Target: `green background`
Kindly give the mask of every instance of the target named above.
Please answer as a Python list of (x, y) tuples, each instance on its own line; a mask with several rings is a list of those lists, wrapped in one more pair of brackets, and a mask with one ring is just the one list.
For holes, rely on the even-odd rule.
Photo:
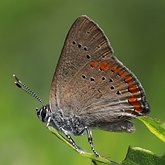
[[(78, 16), (84, 14), (90, 17), (100, 25), (110, 40), (116, 56), (129, 68), (136, 74), (145, 89), (151, 108), (150, 116), (160, 119), (165, 121), (165, 82), (165, 1), (163, 0), (137, 0), (139, 1), (131, 0), (87, 0), (81, 1), (75, 0), (71, 1), (55, 0), (0, 0), (0, 100), (0, 165), (41, 165), (70, 164), (74, 165), (81, 164), (90, 164), (89, 160), (80, 156), (51, 134), (37, 118), (35, 112), (35, 107), (41, 106), (38, 102), (15, 87), (13, 81), (12, 74), (15, 73), (44, 100), (44, 104), (48, 102), (48, 98), (51, 81), (57, 61), (61, 51), (65, 37), (71, 25)], [(158, 139), (148, 131), (142, 123), (135, 121), (137, 131), (133, 134), (119, 133), (113, 133), (95, 130), (93, 133), (95, 146), (98, 152), (105, 156), (117, 161), (122, 161), (125, 157), (128, 146), (138, 146), (150, 150), (159, 155), (165, 154), (165, 145)], [(78, 144), (89, 151), (89, 146), (85, 135), (81, 137), (75, 137)]]

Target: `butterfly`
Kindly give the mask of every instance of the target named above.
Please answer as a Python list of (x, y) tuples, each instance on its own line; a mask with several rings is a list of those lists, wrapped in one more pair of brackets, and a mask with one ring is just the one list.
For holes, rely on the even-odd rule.
[[(134, 74), (115, 57), (110, 43), (102, 30), (96, 23), (86, 16), (80, 16), (75, 21), (68, 32), (53, 78), (50, 89), (49, 104), (48, 104), (37, 110), (37, 116), (41, 121), (46, 123), (48, 127), (51, 126), (63, 134), (67, 140), (77, 151), (81, 152), (81, 148), (75, 142), (72, 135), (76, 136), (81, 135), (85, 132), (87, 133), (88, 141), (92, 150), (96, 156), (99, 156), (94, 147), (92, 136), (92, 129), (98, 129), (116, 132), (133, 132), (134, 128), (133, 124), (130, 120), (134, 118), (148, 114), (150, 110), (143, 87)], [(41, 99), (15, 76), (16, 81), (16, 85), (29, 93), (41, 102)]]

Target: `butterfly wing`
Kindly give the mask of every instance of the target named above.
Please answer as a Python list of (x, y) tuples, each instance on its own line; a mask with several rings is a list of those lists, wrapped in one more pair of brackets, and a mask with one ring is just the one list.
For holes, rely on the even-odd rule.
[(110, 56), (112, 53), (112, 49), (109, 45), (108, 41), (103, 33), (98, 26), (95, 25), (95, 23), (85, 16), (81, 16), (76, 19), (76, 20), (71, 27), (66, 38), (56, 69), (53, 78), (51, 86), (50, 95), (50, 105), (52, 110), (56, 110), (56, 106), (61, 107), (61, 102), (63, 97), (67, 95), (69, 95), (69, 93), (65, 93), (66, 90), (68, 90), (69, 86), (71, 80), (75, 79), (78, 71), (80, 71), (89, 60), (91, 60), (91, 55), (93, 59), (98, 59), (98, 60), (103, 57)]
[(109, 43), (102, 30), (91, 20), (85, 16), (80, 16), (73, 24), (66, 38), (64, 45), (52, 82), (50, 94), (50, 106), (53, 112), (60, 108), (67, 115), (81, 116), (81, 120), (86, 121), (87, 125), (91, 126), (100, 123), (100, 127), (104, 127), (108, 123), (117, 122), (122, 119), (124, 120), (141, 115), (144, 115), (149, 112), (149, 108), (144, 91), (140, 83), (134, 75), (116, 58), (112, 55), (113, 51)]

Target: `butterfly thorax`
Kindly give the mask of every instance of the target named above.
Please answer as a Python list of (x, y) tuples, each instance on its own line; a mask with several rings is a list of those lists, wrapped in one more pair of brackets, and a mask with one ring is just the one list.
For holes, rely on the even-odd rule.
[(37, 115), (39, 119), (43, 122), (48, 122), (48, 118), (49, 119), (50, 125), (54, 127), (56, 129), (70, 135), (80, 135), (84, 132), (85, 128), (84, 124), (80, 121), (79, 117), (78, 117), (74, 115), (67, 115), (67, 116), (63, 114), (62, 110), (57, 110), (56, 112), (52, 112), (49, 105), (46, 105), (44, 106), (38, 110), (37, 111)]

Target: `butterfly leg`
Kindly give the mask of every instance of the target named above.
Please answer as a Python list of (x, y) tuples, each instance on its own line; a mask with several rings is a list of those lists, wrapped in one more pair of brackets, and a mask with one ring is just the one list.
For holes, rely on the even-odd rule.
[(83, 151), (75, 142), (71, 136), (66, 133), (65, 132), (64, 130), (63, 133), (64, 133), (66, 137), (68, 142), (75, 148), (75, 150), (81, 154)]
[(93, 143), (92, 135), (92, 131), (87, 127), (85, 127), (85, 129), (87, 133), (87, 135), (88, 141), (92, 150), (95, 155), (95, 156), (99, 157), (100, 156), (95, 149)]
[[(84, 152), (75, 142), (70, 135), (68, 135), (66, 131), (64, 129), (60, 129), (61, 131), (66, 137), (64, 137), (61, 133), (60, 136), (61, 136), (69, 143), (73, 146), (76, 151), (80, 153), (80, 154)], [(51, 123), (51, 117), (49, 117), (47, 123), (47, 127), (49, 128), (49, 127), (53, 127), (54, 128)], [(49, 129), (49, 131), (50, 130), (52, 129)], [(53, 131), (52, 132), (53, 134)]]

